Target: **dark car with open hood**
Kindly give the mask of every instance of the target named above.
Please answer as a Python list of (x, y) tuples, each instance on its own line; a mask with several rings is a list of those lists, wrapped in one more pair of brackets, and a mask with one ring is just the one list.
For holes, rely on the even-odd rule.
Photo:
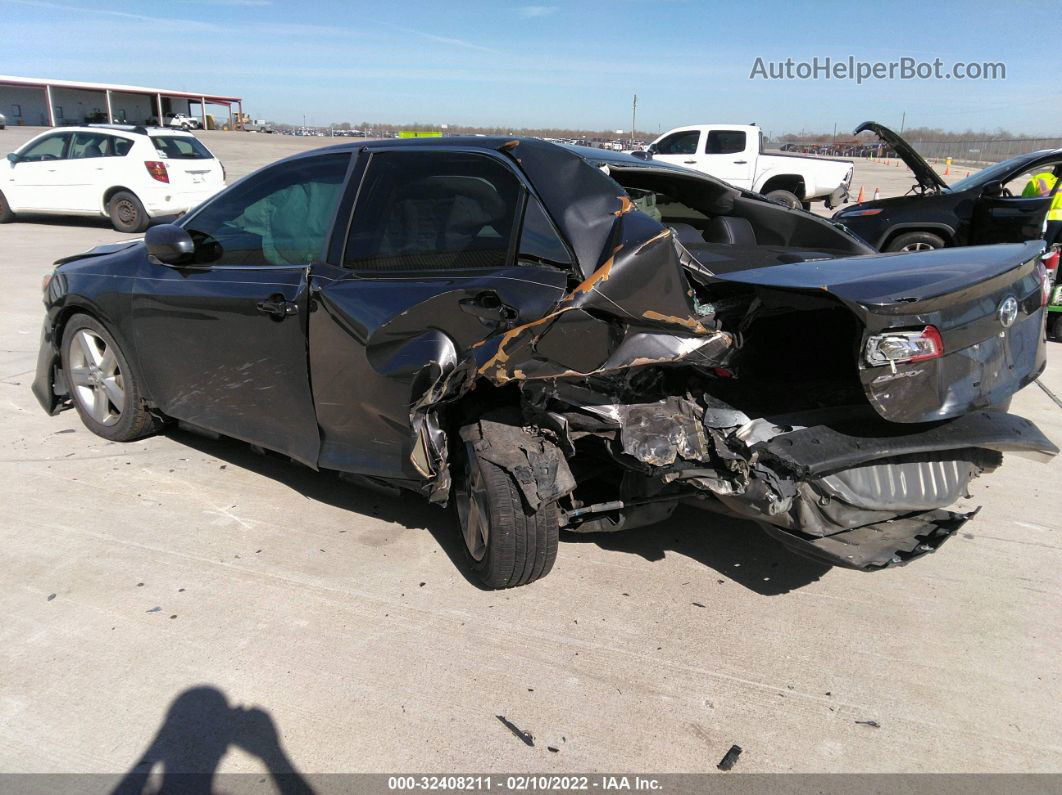
[(1032, 177), (1045, 172), (1062, 176), (1062, 149), (1041, 150), (1017, 156), (990, 166), (948, 186), (944, 180), (906, 140), (890, 129), (874, 122), (866, 122), (856, 128), (855, 134), (870, 130), (896, 152), (914, 174), (916, 181), (907, 195), (849, 205), (833, 215), (833, 219), (881, 251), (920, 251), (947, 247), (1014, 242), (1043, 239), (1045, 219), (1053, 198), (1053, 190), (1041, 195), (1023, 195)]
[(1038, 244), (1025, 244), (881, 255), (832, 222), (772, 203), (702, 174), (618, 153), (563, 147), (533, 139), (452, 138), (354, 143), (321, 149), (277, 162), (236, 183), (173, 225), (153, 226), (143, 240), (107, 246), (59, 262), (45, 289), (47, 311), (33, 392), (50, 414), (73, 405), (89, 429), (109, 440), (132, 440), (174, 422), (230, 437), (371, 484), (411, 490), (438, 504), (455, 504), (471, 568), (491, 588), (526, 584), (548, 573), (557, 555), (559, 531), (607, 532), (661, 521), (684, 501), (752, 520), (787, 545), (825, 562), (867, 570), (901, 564), (935, 549), (971, 516), (947, 510), (973, 478), (998, 466), (1004, 451), (1053, 456), (1058, 450), (1031, 422), (1006, 412), (1010, 397), (1044, 369), (1045, 274)]

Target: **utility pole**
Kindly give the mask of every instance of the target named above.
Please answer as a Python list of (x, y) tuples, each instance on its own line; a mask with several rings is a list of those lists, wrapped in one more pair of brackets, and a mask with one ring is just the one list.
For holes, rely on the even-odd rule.
[(632, 116), (631, 139), (631, 149), (635, 148), (634, 147), (636, 124), (636, 117), (637, 95), (634, 93), (632, 107)]
[(906, 112), (904, 110), (902, 117), (900, 129), (900, 133), (902, 136), (903, 129), (904, 131)]

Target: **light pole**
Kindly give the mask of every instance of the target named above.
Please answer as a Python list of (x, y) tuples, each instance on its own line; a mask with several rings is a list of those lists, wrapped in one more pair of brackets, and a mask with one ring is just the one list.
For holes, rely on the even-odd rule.
[(633, 151), (635, 144), (636, 118), (637, 96), (635, 93), (633, 97), (632, 110), (631, 144), (631, 148)]

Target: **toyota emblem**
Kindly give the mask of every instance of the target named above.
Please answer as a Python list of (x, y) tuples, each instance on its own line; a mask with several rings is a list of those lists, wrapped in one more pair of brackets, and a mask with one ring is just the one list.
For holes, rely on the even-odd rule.
[(1003, 328), (1010, 328), (1014, 323), (1017, 317), (1019, 305), (1015, 297), (1009, 296), (999, 304), (997, 311), (997, 317), (1000, 323)]

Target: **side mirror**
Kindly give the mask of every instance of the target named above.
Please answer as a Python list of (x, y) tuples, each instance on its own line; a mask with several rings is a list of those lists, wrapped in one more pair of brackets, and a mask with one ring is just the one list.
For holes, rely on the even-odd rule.
[(645, 151), (649, 152), (651, 154), (656, 154), (658, 150), (655, 144), (650, 144)]
[(6, 158), (13, 164), (20, 162), (21, 158), (17, 153), (12, 152), (12, 153), (7, 154)]
[(164, 264), (171, 265), (182, 264), (183, 261), (190, 260), (195, 251), (195, 245), (190, 235), (184, 228), (174, 224), (163, 224), (148, 228), (144, 238), (148, 254)]
[(995, 181), (991, 181), (985, 184), (982, 189), (982, 194), (986, 196), (1000, 196), (1003, 192), (1003, 184), (997, 180)]

